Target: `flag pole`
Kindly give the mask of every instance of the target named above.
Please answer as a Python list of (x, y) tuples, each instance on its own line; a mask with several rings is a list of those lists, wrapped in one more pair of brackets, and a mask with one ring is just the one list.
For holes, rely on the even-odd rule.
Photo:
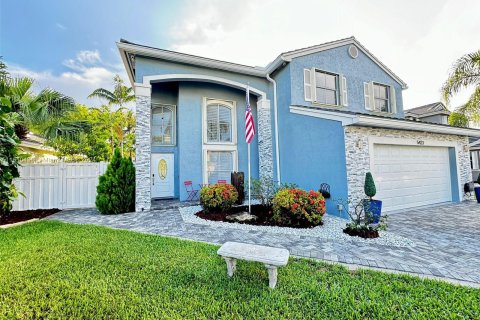
[(248, 211), (250, 215), (251, 213), (251, 184), (250, 167), (250, 143), (248, 143)]

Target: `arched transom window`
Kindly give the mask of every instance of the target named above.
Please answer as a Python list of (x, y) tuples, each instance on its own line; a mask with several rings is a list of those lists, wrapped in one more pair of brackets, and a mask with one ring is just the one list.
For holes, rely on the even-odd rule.
[(152, 111), (152, 118), (151, 129), (152, 145), (175, 145), (175, 106), (154, 104)]
[(232, 133), (233, 127), (232, 110), (232, 106), (228, 104), (220, 102), (209, 102), (206, 107), (207, 126), (207, 130), (206, 134), (207, 138), (207, 143), (231, 143), (233, 134)]

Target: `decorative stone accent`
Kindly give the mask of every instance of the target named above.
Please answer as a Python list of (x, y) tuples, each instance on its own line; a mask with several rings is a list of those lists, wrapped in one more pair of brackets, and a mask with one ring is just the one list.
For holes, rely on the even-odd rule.
[(140, 212), (146, 210), (150, 210), (151, 204), (151, 181), (150, 177), (151, 171), (151, 128), (150, 124), (151, 120), (151, 95), (142, 95), (148, 92), (145, 87), (141, 87), (141, 89), (136, 88), (136, 160), (135, 164), (136, 172), (136, 212)]
[[(370, 156), (371, 154), (369, 142), (369, 137), (376, 137), (399, 138), (426, 141), (433, 141), (452, 142), (457, 146), (459, 169), (458, 167), (461, 185), (471, 180), (472, 173), (471, 172), (469, 151), (463, 147), (468, 144), (468, 137), (464, 136), (450, 135), (420, 132), (375, 128), (348, 126), (345, 129), (345, 144), (347, 173), (348, 191), (349, 197), (355, 204), (365, 197), (363, 188), (365, 175), (370, 170)], [(463, 192), (460, 192), (460, 198), (464, 201)]]
[(271, 121), (270, 100), (262, 99), (257, 101), (257, 113), (258, 123), (257, 127), (258, 135), (259, 168), (260, 179), (264, 179), (273, 180), (273, 153), (272, 140)]
[(247, 212), (240, 212), (235, 214), (227, 215), (226, 218), (227, 220), (241, 222), (256, 220), (257, 218), (257, 216), (250, 214)]

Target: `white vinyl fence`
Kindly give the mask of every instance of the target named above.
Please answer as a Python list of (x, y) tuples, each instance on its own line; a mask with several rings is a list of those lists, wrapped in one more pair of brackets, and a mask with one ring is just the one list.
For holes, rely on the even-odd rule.
[(84, 208), (95, 207), (96, 188), (99, 176), (105, 172), (108, 163), (101, 162), (99, 163), (57, 163), (35, 164), (23, 164), (20, 168), (20, 178), (15, 179), (14, 183), (19, 191), (24, 193), (25, 197), (19, 196), (13, 205), (13, 210), (21, 210), (40, 209), (57, 208), (61, 209), (74, 208)]

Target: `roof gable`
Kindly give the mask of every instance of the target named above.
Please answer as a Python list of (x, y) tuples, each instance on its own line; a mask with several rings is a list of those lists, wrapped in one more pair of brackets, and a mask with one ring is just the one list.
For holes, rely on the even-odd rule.
[(451, 113), (450, 112), (442, 102), (437, 102), (433, 103), (405, 110), (405, 113), (414, 116), (428, 116), (438, 114), (445, 114), (449, 115)]
[(270, 74), (286, 63), (284, 62), (290, 62), (294, 58), (339, 47), (350, 44), (353, 44), (369, 58), (389, 75), (405, 89), (408, 87), (406, 83), (370, 52), (358, 41), (353, 36), (348, 38), (333, 41), (309, 47), (299, 49), (282, 53), (273, 61), (265, 67), (254, 67), (213, 59), (162, 49), (136, 44), (122, 39), (117, 44), (121, 54), (122, 59), (133, 85), (133, 79), (132, 75), (134, 67), (132, 62), (130, 56), (135, 54), (177, 62), (230, 71), (260, 77), (264, 77)]

